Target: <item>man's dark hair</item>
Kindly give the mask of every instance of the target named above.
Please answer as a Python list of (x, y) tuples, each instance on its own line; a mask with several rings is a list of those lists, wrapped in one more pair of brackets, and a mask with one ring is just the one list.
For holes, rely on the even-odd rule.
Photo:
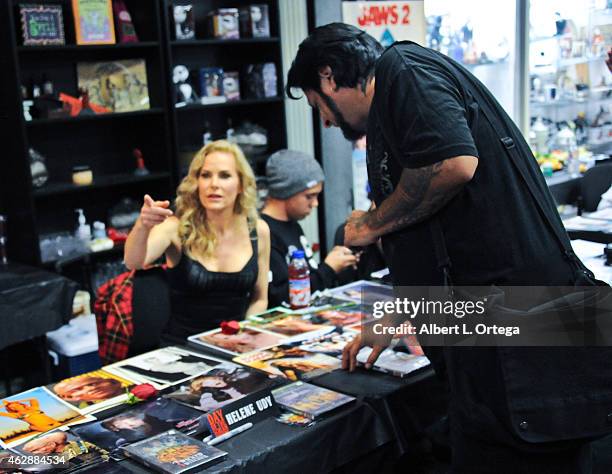
[(376, 61), (383, 51), (383, 47), (371, 36), (354, 26), (342, 23), (331, 23), (315, 29), (300, 45), (295, 58), (288, 73), (286, 92), (290, 99), (300, 99), (291, 93), (291, 89), (296, 88), (320, 92), (320, 83), (319, 70), (327, 65), (331, 68), (337, 87), (345, 87), (352, 88), (358, 85), (365, 91), (366, 85), (373, 76)]

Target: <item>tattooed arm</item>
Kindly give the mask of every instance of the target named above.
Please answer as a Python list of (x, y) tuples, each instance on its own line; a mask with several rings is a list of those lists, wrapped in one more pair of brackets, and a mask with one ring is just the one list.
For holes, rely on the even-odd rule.
[(433, 215), (451, 200), (466, 183), (472, 179), (477, 166), (477, 158), (472, 156), (458, 156), (424, 167), (416, 169), (403, 169), (399, 183), (393, 193), (376, 209), (370, 212), (354, 211), (348, 220), (345, 229), (345, 246), (363, 246), (374, 242), (381, 236), (420, 222)]

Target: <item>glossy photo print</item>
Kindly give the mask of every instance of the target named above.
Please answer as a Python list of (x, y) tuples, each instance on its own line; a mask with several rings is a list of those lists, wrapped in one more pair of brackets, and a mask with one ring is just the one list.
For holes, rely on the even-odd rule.
[(35, 436), (67, 425), (87, 421), (92, 418), (83, 415), (73, 407), (55, 396), (44, 387), (38, 387), (6, 398), (1, 401), (0, 412), (0, 442), (3, 447), (12, 447), (18, 445)]
[(133, 384), (132, 382), (103, 370), (98, 370), (65, 379), (57, 383), (49, 385), (48, 388), (56, 395), (63, 400), (69, 403), (84, 413), (91, 413), (125, 401), (126, 399), (126, 392)]
[(191, 342), (211, 349), (235, 356), (236, 355), (280, 344), (285, 336), (264, 331), (259, 330), (255, 328), (241, 327), (240, 331), (235, 334), (224, 334), (221, 329), (216, 329), (192, 336), (187, 339)]
[(119, 362), (105, 367), (106, 371), (139, 383), (150, 383), (159, 389), (184, 381), (202, 373), (224, 362), (214, 357), (206, 356), (175, 347), (165, 347), (128, 359)]
[(270, 387), (272, 382), (267, 374), (242, 367), (231, 363), (226, 364), (210, 370), (210, 371), (182, 384), (177, 390), (167, 395), (167, 397), (206, 412), (215, 410), (251, 394)]
[(147, 403), (137, 405), (130, 409), (112, 417), (74, 428), (73, 431), (82, 438), (112, 453), (114, 457), (122, 457), (118, 448), (131, 443), (145, 439), (170, 429), (179, 429), (185, 431), (190, 431), (198, 427), (201, 412), (168, 399), (160, 398)]

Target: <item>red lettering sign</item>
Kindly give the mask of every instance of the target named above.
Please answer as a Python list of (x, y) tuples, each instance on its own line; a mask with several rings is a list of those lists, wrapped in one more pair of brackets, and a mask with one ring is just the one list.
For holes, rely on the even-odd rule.
[(404, 14), (403, 18), (402, 19), (402, 24), (408, 25), (410, 22), (409, 16), (410, 14), (410, 6), (408, 5), (403, 5), (402, 10)]
[[(392, 5), (388, 6), (366, 6), (362, 7), (362, 14), (357, 19), (359, 26), (362, 27), (388, 25), (394, 25), (398, 23), (399, 18), (397, 5)], [(405, 22), (407, 18), (407, 14), (403, 20)], [(407, 6), (403, 8), (405, 13)]]
[(228, 432), (229, 428), (223, 415), (223, 411), (220, 409), (207, 414), (207, 420), (210, 426), (211, 430), (216, 437)]

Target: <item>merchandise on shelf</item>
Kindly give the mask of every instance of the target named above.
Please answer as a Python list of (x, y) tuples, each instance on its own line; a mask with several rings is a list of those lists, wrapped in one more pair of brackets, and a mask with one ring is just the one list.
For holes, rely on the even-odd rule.
[(270, 31), (268, 5), (264, 4), (257, 4), (255, 5), (241, 7), (239, 12), (240, 28), (240, 32), (241, 36), (258, 38), (270, 36)]
[(201, 103), (206, 104), (224, 102), (226, 101), (226, 97), (224, 94), (224, 72), (222, 68), (216, 67), (204, 67), (199, 69), (200, 90), (201, 98)]
[(173, 69), (173, 81), (175, 92), (175, 104), (177, 107), (198, 102), (199, 98), (195, 92), (190, 80), (190, 70), (184, 65), (176, 65)]
[(208, 27), (210, 36), (219, 39), (236, 39), (240, 38), (239, 23), (239, 12), (237, 8), (222, 8), (211, 11), (208, 15)]
[(195, 18), (193, 9), (193, 5), (189, 4), (190, 5), (174, 5), (172, 8), (174, 24), (175, 40), (190, 40), (195, 38)]
[(62, 5), (38, 5), (20, 5), (19, 9), (22, 31), (23, 45), (61, 45), (65, 44)]
[(72, 0), (72, 8), (75, 26), (77, 44), (82, 45), (105, 44), (115, 44), (115, 36), (112, 5), (111, 0)]

